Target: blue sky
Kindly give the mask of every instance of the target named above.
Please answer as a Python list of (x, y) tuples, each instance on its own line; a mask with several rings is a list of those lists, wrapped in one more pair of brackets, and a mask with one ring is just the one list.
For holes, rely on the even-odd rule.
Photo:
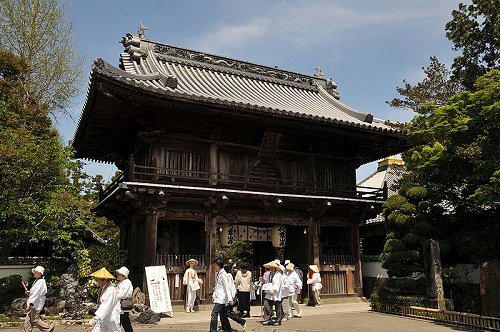
[[(408, 111), (392, 109), (384, 102), (397, 96), (396, 87), (402, 85), (403, 78), (414, 84), (424, 77), (421, 68), (429, 65), (429, 57), (435, 55), (444, 63), (450, 64), (456, 55), (445, 35), (444, 26), (451, 18), (451, 10), (458, 8), (459, 0), (253, 0), (180, 0), (176, 1), (162, 0), (137, 1), (121, 0), (67, 0), (61, 2), (69, 5), (69, 17), (74, 23), (78, 41), (77, 49), (83, 54), (85, 77), (79, 97), (74, 100), (71, 110), (72, 118), (59, 119), (57, 126), (66, 142), (72, 138), (85, 100), (91, 65), (94, 59), (101, 58), (116, 66), (123, 47), (119, 42), (127, 32), (136, 34), (140, 20), (148, 29), (146, 36), (151, 40), (260, 64), (312, 75), (315, 67), (321, 66), (326, 78), (333, 77), (341, 94), (341, 101), (361, 111), (371, 113), (379, 118), (397, 121), (408, 121), (414, 115)], [(92, 174), (101, 173), (108, 180), (116, 170), (108, 165), (87, 162), (86, 171)], [(361, 166), (358, 172), (358, 182), (376, 170), (376, 162)]]

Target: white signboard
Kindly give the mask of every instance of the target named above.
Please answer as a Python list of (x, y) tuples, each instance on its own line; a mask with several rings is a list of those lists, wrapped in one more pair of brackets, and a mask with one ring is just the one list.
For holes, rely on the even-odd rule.
[(169, 292), (169, 288), (166, 270), (165, 266), (149, 266), (145, 268), (147, 283), (148, 292), (150, 305), (151, 310), (156, 313), (170, 313), (170, 316), (172, 316), (172, 308), (170, 296)]

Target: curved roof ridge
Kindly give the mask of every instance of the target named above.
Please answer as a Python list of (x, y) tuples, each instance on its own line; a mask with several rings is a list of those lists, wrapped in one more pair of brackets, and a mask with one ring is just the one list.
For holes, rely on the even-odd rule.
[(110, 64), (101, 58), (95, 60), (93, 66), (100, 69), (104, 69), (111, 73), (122, 76), (126, 78), (138, 80), (157, 81), (161, 83), (165, 87), (169, 87), (173, 89), (177, 88), (177, 79), (174, 75), (169, 75), (159, 70), (157, 71), (153, 71), (147, 74), (143, 74), (131, 73)]
[(221, 68), (227, 68), (259, 75), (272, 77), (276, 79), (298, 83), (304, 85), (315, 85), (315, 80), (326, 80), (322, 78), (277, 68), (245, 61), (233, 59), (218, 55), (175, 46), (153, 41), (127, 33), (122, 39), (121, 43), (125, 46), (125, 51), (131, 55), (133, 59), (137, 59), (141, 57), (147, 56), (148, 52), (152, 50), (156, 55), (173, 57), (175, 58), (197, 62), (202, 66), (207, 65), (212, 65)]
[(343, 103), (333, 96), (324, 88), (320, 84), (316, 83), (319, 89), (320, 94), (335, 107), (340, 110), (361, 121), (369, 123), (372, 123), (373, 119), (373, 114), (361, 112)]

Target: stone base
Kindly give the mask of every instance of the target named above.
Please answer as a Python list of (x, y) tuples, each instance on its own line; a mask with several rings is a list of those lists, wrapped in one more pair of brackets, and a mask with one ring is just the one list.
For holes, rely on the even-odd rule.
[[(426, 298), (424, 301), (424, 307), (429, 308), (439, 309), (439, 303), (437, 299), (432, 299)], [(450, 299), (444, 299), (444, 309), (447, 310), (453, 311), (454, 309), (453, 301)]]

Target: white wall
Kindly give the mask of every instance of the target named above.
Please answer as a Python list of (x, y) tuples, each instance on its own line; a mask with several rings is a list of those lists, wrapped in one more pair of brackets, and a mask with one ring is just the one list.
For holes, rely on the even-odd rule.
[(388, 277), (387, 272), (386, 270), (381, 267), (381, 263), (379, 262), (362, 262), (362, 275), (365, 277), (371, 277), (386, 278)]
[(12, 275), (21, 275), (22, 279), (26, 281), (30, 276), (31, 270), (34, 267), (31, 265), (0, 265), (0, 278), (3, 278)]

